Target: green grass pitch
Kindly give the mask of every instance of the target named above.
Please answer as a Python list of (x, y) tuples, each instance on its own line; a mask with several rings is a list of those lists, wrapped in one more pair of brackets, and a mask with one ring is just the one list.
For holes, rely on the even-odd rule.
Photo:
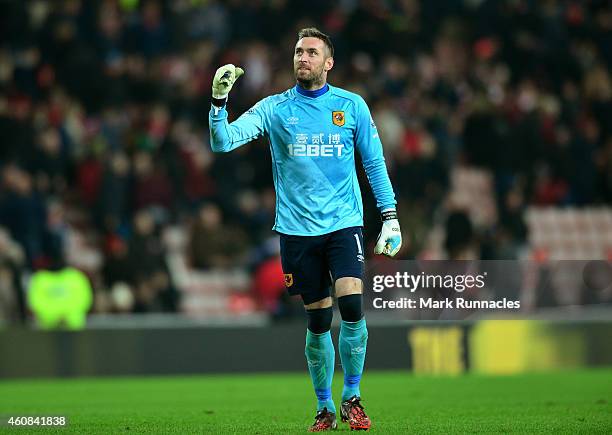
[[(0, 415), (67, 415), (70, 426), (61, 430), (0, 428), (0, 432), (21, 434), (46, 432), (91, 434), (138, 433), (232, 433), (267, 434), (304, 433), (313, 420), (315, 400), (307, 374), (236, 375), (48, 380), (13, 380), (0, 382)], [(384, 434), (399, 433), (612, 433), (612, 369), (509, 376), (487, 376), (467, 375), (455, 377), (414, 376), (406, 372), (366, 372), (362, 384), (365, 407), (373, 422), (372, 432)], [(337, 376), (334, 383), (334, 398), (339, 401), (342, 378)], [(349, 431), (345, 424), (340, 424), (339, 431)]]

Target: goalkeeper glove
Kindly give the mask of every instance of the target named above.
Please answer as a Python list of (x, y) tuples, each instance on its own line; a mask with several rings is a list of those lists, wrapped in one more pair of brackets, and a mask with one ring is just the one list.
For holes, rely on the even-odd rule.
[(233, 85), (238, 78), (244, 74), (244, 70), (240, 67), (236, 67), (232, 64), (227, 64), (217, 69), (213, 79), (212, 90), (212, 95), (213, 99), (221, 100), (226, 99)]
[(402, 240), (399, 222), (397, 218), (397, 211), (392, 209), (390, 210), (386, 210), (381, 213), (382, 227), (378, 237), (374, 252), (376, 254), (381, 254), (390, 257), (395, 256), (402, 246)]

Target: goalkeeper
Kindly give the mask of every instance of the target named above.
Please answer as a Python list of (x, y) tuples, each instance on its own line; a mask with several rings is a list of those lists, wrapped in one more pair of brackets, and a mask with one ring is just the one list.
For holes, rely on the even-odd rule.
[(214, 152), (228, 152), (262, 136), (267, 136), (270, 143), (276, 199), (276, 214), (273, 229), (280, 234), (281, 254), (286, 287), (291, 295), (301, 295), (307, 315), (307, 324), (305, 353), (318, 404), (316, 418), (309, 431), (318, 432), (336, 428), (336, 411), (331, 392), (335, 353), (330, 330), (332, 319), (331, 285), (334, 286), (338, 307), (342, 318), (339, 339), (339, 352), (344, 372), (344, 385), (340, 410), (342, 421), (349, 423), (351, 429), (369, 430), (371, 423), (361, 404), (360, 381), (363, 372), (368, 334), (362, 308), (362, 297), (364, 265), (363, 236), (363, 206), (355, 166), (355, 151), (359, 152), (383, 221), (374, 252), (393, 257), (401, 248), (401, 235), (395, 207), (396, 201), (386, 168), (380, 138), (365, 101), (358, 95), (327, 84), (327, 75), (334, 65), (334, 48), (328, 36), (312, 27), (299, 31), (293, 59), (296, 86), (284, 92), (261, 100), (232, 123), (228, 123), (226, 106), (229, 90), (244, 71), (233, 65), (225, 65), (217, 70), (212, 84), (212, 105), (209, 115), (211, 145)]

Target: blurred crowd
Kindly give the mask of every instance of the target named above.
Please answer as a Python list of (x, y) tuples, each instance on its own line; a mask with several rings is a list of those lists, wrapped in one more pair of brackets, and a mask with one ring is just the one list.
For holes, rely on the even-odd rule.
[[(528, 235), (522, 213), (527, 205), (563, 205), (612, 204), (612, 9), (608, 0), (538, 0), (348, 0), (296, 2), (285, 0), (97, 0), (13, 0), (0, 3), (0, 308), (12, 306), (6, 316), (24, 317), (23, 277), (30, 272), (66, 262), (86, 272), (93, 284), (96, 311), (174, 311), (180, 308), (180, 294), (168, 264), (164, 229), (176, 225), (186, 232), (185, 252), (189, 267), (199, 270), (244, 268), (253, 273), (253, 291), (261, 296), (265, 309), (275, 310), (269, 300), (282, 291), (282, 277), (275, 295), (266, 294), (266, 277), (278, 274), (278, 251), (270, 248), (275, 202), (267, 143), (263, 139), (223, 156), (210, 152), (207, 121), (212, 77), (217, 67), (230, 62), (246, 69), (229, 100), (230, 117), (235, 117), (262, 98), (293, 86), (292, 53), (299, 28), (315, 25), (331, 36), (336, 48), (336, 63), (328, 78), (331, 84), (359, 93), (368, 102), (380, 132), (408, 243), (401, 254), (405, 258), (418, 257), (431, 222), (447, 215), (447, 250), (477, 237), (483, 258), (499, 258), (498, 241), (506, 237), (524, 245)], [(473, 228), (465, 213), (446, 202), (450, 170), (463, 165), (492, 171), (498, 220), (487, 228)], [(378, 217), (369, 188), (365, 186), (366, 242), (371, 246), (378, 231)]]

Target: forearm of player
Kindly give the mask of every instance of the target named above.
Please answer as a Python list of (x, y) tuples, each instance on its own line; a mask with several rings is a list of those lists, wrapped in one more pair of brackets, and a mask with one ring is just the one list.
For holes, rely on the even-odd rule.
[(261, 117), (254, 115), (242, 116), (232, 123), (227, 122), (228, 114), (224, 108), (217, 110), (213, 105), (209, 114), (210, 141), (213, 152), (229, 152), (263, 135), (264, 129)]
[(377, 208), (381, 211), (388, 209), (395, 209), (396, 202), (393, 190), (388, 174), (384, 158), (381, 157), (363, 162), (363, 166), (370, 184), (373, 193), (377, 203)]
[(235, 148), (231, 146), (233, 143), (230, 132), (229, 124), (227, 120), (228, 115), (226, 109), (212, 106), (209, 115), (210, 144), (213, 152), (228, 152)]
[(373, 192), (377, 202), (377, 206), (381, 213), (381, 218), (382, 224), (375, 248), (374, 253), (391, 257), (395, 256), (401, 248), (402, 244), (401, 230), (395, 206), (396, 202), (395, 197), (385, 164), (384, 158), (381, 157), (364, 161), (364, 167)]
[(240, 145), (231, 146), (237, 142), (233, 139), (227, 119), (228, 115), (225, 106), (230, 92), (235, 82), (245, 72), (240, 68), (236, 67), (232, 64), (227, 64), (217, 69), (212, 82), (211, 105), (211, 109), (209, 115), (209, 126), (211, 142), (211, 147), (214, 152), (228, 152)]

